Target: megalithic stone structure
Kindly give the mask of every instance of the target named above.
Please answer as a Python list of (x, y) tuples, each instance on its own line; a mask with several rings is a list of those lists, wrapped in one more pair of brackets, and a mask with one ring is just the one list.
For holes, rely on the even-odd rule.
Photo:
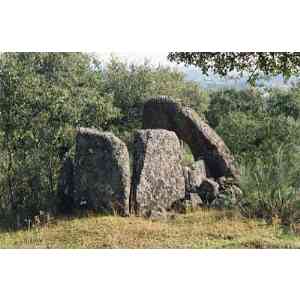
[(181, 152), (179, 140), (174, 132), (163, 130), (140, 130), (135, 133), (134, 142), (134, 156), (133, 171), (130, 201), (130, 209), (132, 213), (142, 216), (150, 217), (159, 213), (163, 213), (170, 209), (173, 203), (184, 198), (185, 194), (185, 183), (183, 171), (181, 164)]
[(79, 128), (76, 137), (76, 147), (74, 173), (74, 191), (75, 205), (78, 207), (83, 206), (96, 211), (110, 214), (115, 213), (123, 215), (128, 215), (129, 211), (130, 178), (129, 157), (126, 145), (118, 138), (111, 133), (107, 132), (100, 132), (95, 129)]
[(195, 160), (204, 160), (207, 170), (207, 175), (214, 178), (227, 177), (239, 178), (239, 172), (235, 165), (233, 156), (232, 155), (222, 139), (219, 136), (207, 123), (203, 121), (197, 113), (192, 109), (181, 105), (180, 101), (176, 101), (170, 97), (164, 96), (152, 98), (144, 104), (143, 119), (143, 129), (164, 129), (174, 131), (181, 140), (188, 144), (194, 156)]

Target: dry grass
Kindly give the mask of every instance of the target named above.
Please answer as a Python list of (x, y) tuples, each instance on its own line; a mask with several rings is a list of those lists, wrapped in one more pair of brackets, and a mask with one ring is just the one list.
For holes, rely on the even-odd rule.
[(135, 217), (125, 218), (110, 216), (92, 216), (81, 218), (59, 220), (46, 226), (14, 232), (6, 232), (0, 233), (0, 248), (7, 248), (300, 248), (300, 235), (287, 233), (278, 225), (267, 225), (260, 221), (244, 219), (230, 212), (200, 210), (196, 212), (178, 216), (166, 221), (153, 221)]

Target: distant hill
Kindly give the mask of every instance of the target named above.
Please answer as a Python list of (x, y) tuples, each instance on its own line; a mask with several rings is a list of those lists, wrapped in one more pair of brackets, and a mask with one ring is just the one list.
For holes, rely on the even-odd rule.
[[(236, 88), (241, 89), (245, 88), (249, 86), (245, 77), (243, 78), (236, 76), (227, 77), (223, 78), (219, 76), (212, 74), (208, 76), (204, 75), (198, 68), (192, 67), (181, 67), (180, 70), (186, 74), (186, 79), (198, 82), (203, 88), (213, 89), (228, 88)], [(300, 79), (299, 77), (294, 77), (286, 82), (285, 81), (282, 76), (275, 76), (277, 77), (261, 79), (257, 83), (258, 86), (272, 87), (275, 88), (288, 88), (299, 81)]]

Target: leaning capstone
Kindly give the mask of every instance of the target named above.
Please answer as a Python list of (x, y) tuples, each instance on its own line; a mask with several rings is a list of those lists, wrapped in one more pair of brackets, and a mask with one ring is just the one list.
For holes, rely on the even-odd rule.
[(147, 101), (144, 106), (143, 117), (143, 129), (167, 129), (175, 132), (179, 138), (188, 144), (194, 156), (195, 160), (203, 159), (205, 162), (208, 177), (218, 178), (222, 176), (231, 177), (238, 179), (239, 173), (235, 165), (233, 156), (232, 155), (222, 139), (219, 136), (208, 124), (204, 122), (196, 112), (190, 108), (181, 105), (179, 100), (176, 101), (169, 97), (161, 96), (156, 98), (152, 98)]
[(111, 133), (107, 132), (100, 132), (96, 129), (80, 128), (77, 133), (76, 142), (75, 167), (75, 176), (74, 180), (75, 192), (75, 202), (78, 207), (84, 207), (105, 213), (116, 213), (124, 215), (128, 215), (129, 211), (130, 176), (129, 161), (129, 155), (126, 145), (118, 138)]
[(134, 158), (132, 183), (130, 200), (131, 212), (146, 217), (150, 217), (161, 211), (172, 209), (172, 204), (185, 198), (185, 184), (181, 162), (181, 152), (179, 140), (174, 132), (163, 130), (140, 130), (135, 133), (134, 144)]

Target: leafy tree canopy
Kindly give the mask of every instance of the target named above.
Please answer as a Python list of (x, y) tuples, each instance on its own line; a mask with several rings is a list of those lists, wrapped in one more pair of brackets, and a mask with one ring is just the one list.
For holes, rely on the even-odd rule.
[(300, 52), (170, 52), (168, 55), (168, 60), (176, 62), (199, 67), (206, 76), (210, 72), (223, 76), (227, 75), (231, 72), (236, 71), (240, 75), (248, 75), (248, 82), (254, 86), (256, 81), (260, 75), (270, 76), (283, 75), (284, 78), (287, 79), (294, 75), (298, 74), (300, 70)]

